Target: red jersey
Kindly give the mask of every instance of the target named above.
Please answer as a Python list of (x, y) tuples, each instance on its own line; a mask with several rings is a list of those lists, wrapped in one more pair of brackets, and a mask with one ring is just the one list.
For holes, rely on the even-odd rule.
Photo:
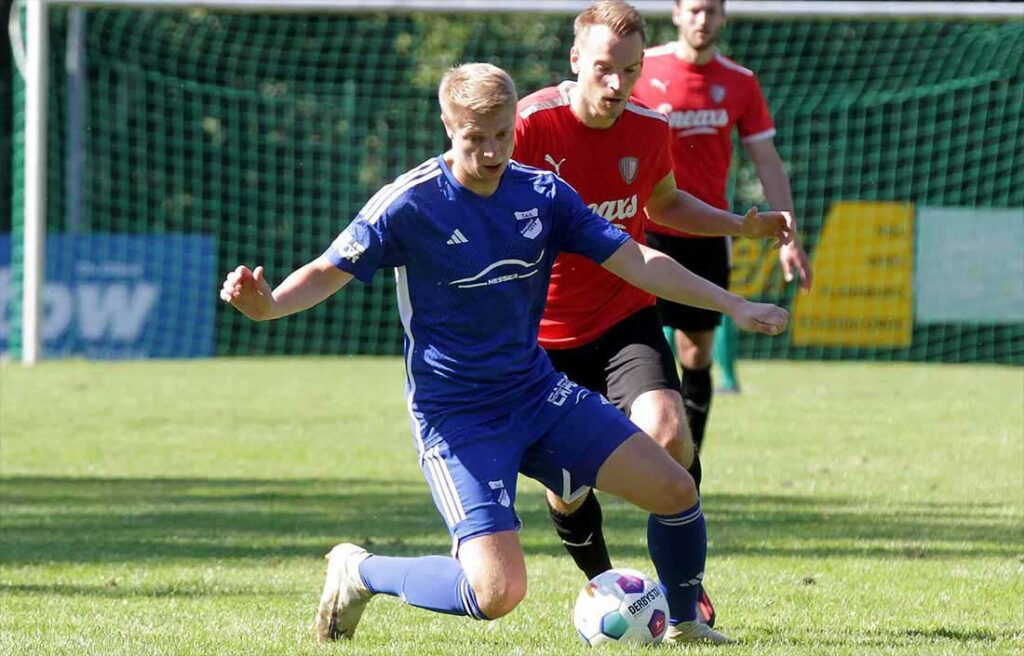
[[(656, 184), (672, 172), (668, 124), (665, 116), (631, 101), (614, 125), (606, 129), (591, 128), (582, 123), (570, 108), (569, 91), (576, 83), (567, 81), (558, 86), (543, 89), (522, 99), (517, 108), (514, 159), (528, 165), (553, 171), (575, 188), (590, 208), (628, 233), (636, 242), (645, 243), (646, 216), (644, 208)], [(586, 257), (563, 253), (557, 257), (552, 271), (545, 310), (540, 324), (539, 343), (547, 349), (568, 349), (583, 345), (599, 337), (628, 316), (655, 303), (653, 296), (632, 286)]]
[[(638, 99), (667, 116), (673, 136), (674, 173), (677, 187), (718, 208), (728, 210), (727, 184), (732, 155), (732, 130), (736, 125), (742, 141), (747, 143), (772, 138), (775, 134), (775, 128), (759, 83), (754, 73), (720, 54), (706, 64), (698, 65), (686, 61), (677, 56), (677, 44), (673, 42), (646, 50), (642, 75), (633, 92)], [(700, 236), (683, 233), (652, 222), (649, 231), (676, 236)]]

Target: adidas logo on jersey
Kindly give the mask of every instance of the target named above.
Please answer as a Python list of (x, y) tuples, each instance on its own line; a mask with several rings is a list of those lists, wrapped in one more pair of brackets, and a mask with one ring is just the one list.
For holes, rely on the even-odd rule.
[(469, 240), (463, 235), (459, 229), (455, 229), (455, 230), (447, 241), (446, 243), (449, 245), (456, 245), (468, 243)]

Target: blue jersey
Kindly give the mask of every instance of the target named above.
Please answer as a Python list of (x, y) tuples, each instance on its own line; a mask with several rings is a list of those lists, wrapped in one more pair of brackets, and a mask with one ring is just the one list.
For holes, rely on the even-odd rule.
[(601, 263), (629, 239), (628, 235), (589, 209), (570, 186), (552, 173), (510, 161), (495, 193), (485, 199), (462, 186), (440, 155), (404, 174), (378, 192), (323, 255), (336, 266), (367, 283), (380, 267), (396, 267), (398, 306), (404, 328), (408, 407), (419, 429), (444, 424), (447, 434), (508, 412), (515, 399), (548, 377), (553, 369), (537, 338), (553, 262), (560, 251), (578, 253)]

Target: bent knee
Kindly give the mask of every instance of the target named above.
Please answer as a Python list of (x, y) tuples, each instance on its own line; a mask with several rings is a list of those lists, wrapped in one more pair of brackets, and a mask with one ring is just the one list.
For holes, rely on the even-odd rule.
[(678, 463), (687, 468), (692, 461), (694, 452), (693, 443), (686, 424), (666, 425), (663, 430), (654, 431), (651, 436), (653, 440), (667, 452)]
[(684, 470), (680, 470), (678, 474), (662, 484), (662, 489), (655, 507), (649, 510), (655, 514), (668, 515), (676, 514), (693, 507), (698, 501), (696, 486), (692, 477)]
[(694, 451), (693, 441), (685, 417), (673, 415), (666, 415), (649, 434), (653, 440), (667, 452), (677, 462), (685, 467), (689, 466), (692, 462)]
[(488, 585), (481, 590), (474, 590), (480, 610), (485, 617), (492, 620), (505, 616), (514, 610), (525, 597), (526, 593), (526, 580), (507, 580)]
[(678, 358), (681, 364), (688, 369), (705, 369), (711, 365), (713, 361), (714, 330), (687, 333), (683, 344), (677, 343)]

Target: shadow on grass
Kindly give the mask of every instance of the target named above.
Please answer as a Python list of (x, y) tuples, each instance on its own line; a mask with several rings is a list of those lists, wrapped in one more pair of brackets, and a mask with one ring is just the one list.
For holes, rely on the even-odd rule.
[(782, 645), (791, 645), (802, 653), (860, 653), (856, 649), (852, 652), (847, 651), (854, 645), (860, 648), (885, 649), (885, 653), (900, 653), (900, 648), (906, 648), (907, 652), (920, 653), (923, 645), (931, 645), (934, 649), (928, 653), (950, 654), (957, 653), (970, 643), (996, 643), (1001, 641), (1011, 643), (1020, 640), (1020, 633), (1016, 626), (1005, 626), (998, 628), (959, 629), (951, 628), (918, 628), (891, 630), (877, 629), (855, 634), (831, 633), (822, 632), (814, 635), (813, 644), (816, 651), (804, 652), (809, 643), (807, 635), (796, 635), (791, 628), (778, 626), (760, 626), (756, 628), (757, 641), (775, 647)]
[(919, 638), (925, 638), (931, 640), (951, 640), (961, 642), (993, 642), (1000, 639), (1007, 639), (1013, 637), (1013, 632), (1009, 630), (1001, 632), (997, 632), (987, 629), (959, 629), (942, 627), (933, 629), (907, 629), (899, 633), (898, 635), (914, 639)]
[[(0, 478), (3, 512), (0, 521), (0, 564), (89, 563), (176, 559), (313, 558), (339, 540), (352, 540), (394, 556), (449, 552), (448, 535), (423, 482), (362, 479), (247, 480), (243, 479), (118, 479), (39, 477)], [(975, 558), (993, 556), (1017, 557), (1020, 551), (1019, 528), (1003, 507), (933, 502), (878, 508), (863, 500), (837, 497), (720, 495), (704, 498), (716, 556), (752, 554), (763, 557)], [(644, 557), (645, 518), (639, 511), (613, 499), (605, 503), (606, 533), (615, 557)], [(562, 555), (540, 496), (526, 488), (516, 504), (528, 530), (524, 540), (528, 554)]]
[(98, 585), (71, 583), (32, 584), (10, 584), (0, 585), (0, 590), (11, 593), (24, 595), (88, 597), (120, 599), (139, 598), (196, 598), (258, 596), (266, 591), (256, 589), (252, 586), (232, 588), (221, 585), (213, 586), (191, 585), (169, 586), (170, 585), (150, 586), (133, 583), (122, 585), (111, 582), (106, 584)]

